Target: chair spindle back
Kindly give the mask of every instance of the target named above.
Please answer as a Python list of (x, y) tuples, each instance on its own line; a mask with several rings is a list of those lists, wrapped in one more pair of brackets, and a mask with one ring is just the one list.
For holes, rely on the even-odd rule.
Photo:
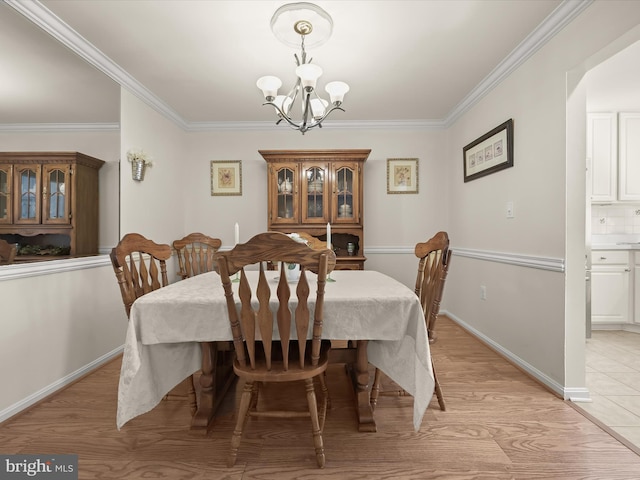
[(416, 244), (415, 254), (419, 259), (418, 271), (415, 288), (415, 292), (419, 298), (424, 312), (429, 338), (432, 339), (436, 320), (439, 310), (446, 278), (450, 262), (449, 238), (446, 232), (441, 231), (425, 242)]
[[(217, 270), (221, 277), (225, 293), (237, 360), (243, 368), (249, 364), (254, 370), (261, 362), (260, 355), (264, 354), (267, 371), (270, 370), (274, 358), (283, 361), (285, 370), (289, 370), (289, 358), (299, 359), (299, 368), (304, 370), (305, 364), (307, 334), (312, 320), (311, 364), (316, 366), (319, 359), (323, 321), (323, 305), (326, 276), (335, 266), (335, 254), (330, 250), (314, 250), (279, 232), (267, 232), (255, 236), (245, 244), (240, 244), (230, 251), (216, 254)], [(291, 289), (287, 279), (285, 262), (300, 264), (301, 273), (295, 291), (297, 302), (294, 313), (295, 337), (291, 335), (292, 315), (290, 305)], [(265, 265), (268, 261), (281, 263), (280, 275), (276, 287), (277, 305), (272, 304), (272, 288), (265, 274)], [(252, 289), (247, 278), (245, 267), (259, 263), (259, 277), (255, 292), (257, 308), (252, 300)], [(309, 310), (310, 292), (308, 272), (317, 273), (317, 288), (312, 318)], [(236, 307), (231, 276), (240, 271), (240, 281), (238, 291), (241, 306), (239, 316)], [(272, 348), (274, 321), (280, 336), (279, 347), (275, 352)], [(296, 340), (298, 350), (294, 357), (290, 355), (290, 345)], [(256, 331), (260, 332), (260, 339), (256, 339)], [(260, 343), (263, 348), (256, 348)]]
[(177, 273), (184, 279), (214, 270), (214, 254), (218, 251), (221, 246), (221, 239), (210, 237), (201, 233), (191, 233), (183, 238), (173, 242), (173, 247), (177, 253), (180, 271)]
[(171, 247), (167, 244), (158, 244), (137, 233), (129, 233), (124, 236), (117, 246), (112, 249), (110, 256), (112, 264), (120, 289), (127, 317), (129, 317), (131, 306), (135, 300), (145, 294), (165, 286), (169, 284), (167, 275), (166, 262), (171, 256)]

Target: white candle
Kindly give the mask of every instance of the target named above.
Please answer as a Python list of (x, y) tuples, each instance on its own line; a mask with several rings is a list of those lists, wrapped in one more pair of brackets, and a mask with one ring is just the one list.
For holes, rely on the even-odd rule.
[(327, 248), (330, 249), (331, 249), (331, 228), (330, 223), (327, 223), (327, 240), (326, 238), (327, 244)]
[(235, 244), (237, 245), (239, 242), (239, 227), (238, 223), (235, 223)]

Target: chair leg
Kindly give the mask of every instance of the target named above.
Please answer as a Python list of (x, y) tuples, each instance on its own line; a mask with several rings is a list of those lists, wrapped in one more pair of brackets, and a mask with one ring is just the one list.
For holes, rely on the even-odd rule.
[(260, 382), (253, 382), (251, 401), (250, 403), (249, 410), (253, 410), (257, 409), (257, 405), (259, 398), (260, 386)]
[(329, 407), (330, 409), (330, 403), (331, 403), (328, 389), (326, 384), (325, 373), (327, 372), (323, 372), (323, 374), (319, 375), (319, 379), (321, 388), (322, 396), (322, 406), (320, 407), (319, 414), (320, 430), (323, 431), (326, 417), (326, 412)]
[(319, 468), (324, 468), (325, 464), (325, 457), (322, 434), (319, 420), (317, 403), (313, 379), (306, 379), (305, 382), (308, 405), (312, 426), (312, 430), (314, 442), (316, 457)]
[(247, 418), (249, 409), (252, 399), (252, 392), (254, 387), (253, 382), (246, 382), (242, 394), (238, 411), (235, 429), (234, 429), (231, 442), (231, 447), (228, 459), (228, 466), (231, 467), (235, 465), (243, 429)]
[(319, 378), (320, 382), (321, 390), (324, 396), (326, 397), (327, 401), (327, 409), (331, 409), (331, 400), (328, 388), (326, 382), (326, 370)]
[(442, 392), (439, 382), (437, 378), (435, 367), (433, 365), (433, 361), (432, 364), (432, 369), (434, 378), (435, 386), (435, 391), (438, 401), (440, 408), (442, 411), (446, 411), (446, 408), (443, 395)]

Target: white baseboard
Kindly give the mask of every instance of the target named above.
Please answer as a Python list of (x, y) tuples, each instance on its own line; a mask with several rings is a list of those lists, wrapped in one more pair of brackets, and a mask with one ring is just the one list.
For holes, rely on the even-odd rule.
[(5, 409), (0, 412), (0, 423), (17, 414), (65, 387), (116, 357), (122, 353), (124, 349), (124, 344), (75, 371), (14, 404)]
[(479, 331), (456, 316), (445, 310), (441, 310), (441, 314), (445, 315), (451, 319), (461, 327), (527, 373), (564, 399), (579, 402), (586, 402), (591, 401), (589, 392), (587, 388), (566, 388), (536, 368)]
[(615, 331), (618, 330), (630, 332), (635, 333), (640, 333), (640, 324), (636, 324), (618, 323), (619, 324), (612, 323), (602, 324), (592, 323), (592, 331), (601, 330)]

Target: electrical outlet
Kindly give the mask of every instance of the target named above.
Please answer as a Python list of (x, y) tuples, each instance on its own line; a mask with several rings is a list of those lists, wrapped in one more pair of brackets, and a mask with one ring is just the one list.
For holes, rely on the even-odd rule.
[(508, 201), (506, 205), (506, 217), (509, 218), (514, 218), (515, 215), (514, 210), (514, 204), (512, 201)]
[(487, 291), (486, 286), (482, 285), (480, 287), (480, 299), (483, 300), (487, 300)]

